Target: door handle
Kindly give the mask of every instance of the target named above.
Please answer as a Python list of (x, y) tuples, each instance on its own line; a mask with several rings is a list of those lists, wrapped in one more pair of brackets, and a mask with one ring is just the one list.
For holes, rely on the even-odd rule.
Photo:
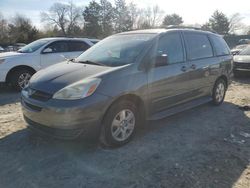
[(181, 71), (186, 72), (187, 71), (187, 67), (186, 66), (182, 66)]
[(192, 64), (190, 68), (192, 69), (196, 69), (196, 65), (194, 64)]

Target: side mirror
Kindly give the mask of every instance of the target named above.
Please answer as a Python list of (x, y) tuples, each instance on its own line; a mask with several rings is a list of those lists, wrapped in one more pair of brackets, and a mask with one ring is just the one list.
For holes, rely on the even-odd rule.
[(43, 53), (51, 53), (52, 51), (52, 49), (51, 48), (47, 48), (43, 50)]
[(155, 58), (155, 67), (165, 66), (168, 65), (168, 58), (167, 54), (163, 54), (158, 56)]

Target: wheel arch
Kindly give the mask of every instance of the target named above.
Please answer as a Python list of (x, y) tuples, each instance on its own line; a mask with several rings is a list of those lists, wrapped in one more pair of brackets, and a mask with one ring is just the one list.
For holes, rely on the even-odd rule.
[(101, 120), (102, 123), (105, 117), (106, 117), (107, 113), (112, 106), (117, 103), (121, 101), (124, 101), (125, 100), (133, 102), (139, 109), (138, 109), (140, 113), (140, 118), (144, 118), (146, 114), (146, 110), (144, 100), (143, 102), (142, 98), (135, 94), (126, 94), (122, 95), (117, 98), (113, 101), (112, 102), (107, 108)]
[(24, 65), (18, 65), (20, 66), (16, 66), (10, 69), (7, 74), (6, 77), (5, 81), (8, 83), (10, 83), (10, 79), (12, 74), (13, 73), (18, 70), (26, 69), (32, 72), (33, 73), (37, 72), (36, 71), (35, 69), (30, 66)]
[(226, 75), (222, 75), (217, 78), (215, 83), (220, 79), (224, 80), (226, 84), (226, 87), (228, 87), (228, 79)]

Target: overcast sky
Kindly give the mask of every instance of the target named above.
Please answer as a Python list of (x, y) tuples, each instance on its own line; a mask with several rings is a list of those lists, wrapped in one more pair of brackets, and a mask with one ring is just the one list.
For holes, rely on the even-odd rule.
[[(214, 11), (217, 9), (223, 12), (228, 16), (238, 12), (244, 17), (243, 22), (246, 24), (250, 25), (250, 0), (240, 0), (236, 1), (224, 0), (175, 0), (171, 1), (167, 0), (127, 0), (128, 3), (132, 1), (140, 7), (144, 8), (149, 6), (153, 6), (158, 4), (163, 11), (167, 14), (177, 13), (183, 17), (184, 23), (189, 24), (196, 24), (194, 23), (202, 24), (206, 22)], [(25, 15), (30, 18), (37, 27), (41, 28), (43, 27), (40, 21), (40, 13), (49, 9), (54, 2), (68, 2), (71, 0), (0, 0), (0, 11), (6, 18), (10, 18), (17, 13)], [(87, 5), (90, 0), (73, 0), (73, 4), (74, 3), (79, 6), (83, 6)]]

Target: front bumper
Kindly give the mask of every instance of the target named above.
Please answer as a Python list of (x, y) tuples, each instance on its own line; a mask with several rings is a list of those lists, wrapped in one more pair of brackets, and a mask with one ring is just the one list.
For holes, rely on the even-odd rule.
[(98, 94), (94, 94), (84, 99), (71, 101), (51, 99), (47, 101), (41, 101), (30, 98), (22, 91), (21, 100), (22, 108), (24, 119), (27, 123), (30, 128), (34, 129), (47, 134), (58, 138), (69, 139), (74, 139), (80, 136), (85, 136), (87, 137), (100, 131), (101, 120), (112, 98), (102, 95)]
[(250, 71), (250, 62), (248, 63), (246, 63), (234, 62), (234, 70), (243, 71)]
[(0, 68), (0, 82), (5, 82), (6, 81), (6, 77), (8, 72), (8, 70)]
[(25, 116), (24, 115), (24, 119), (28, 124), (28, 128), (39, 133), (47, 135), (60, 139), (71, 140), (76, 139), (80, 137), (88, 134), (84, 128), (74, 129), (63, 129), (48, 127), (44, 125), (37, 123), (31, 120)]

